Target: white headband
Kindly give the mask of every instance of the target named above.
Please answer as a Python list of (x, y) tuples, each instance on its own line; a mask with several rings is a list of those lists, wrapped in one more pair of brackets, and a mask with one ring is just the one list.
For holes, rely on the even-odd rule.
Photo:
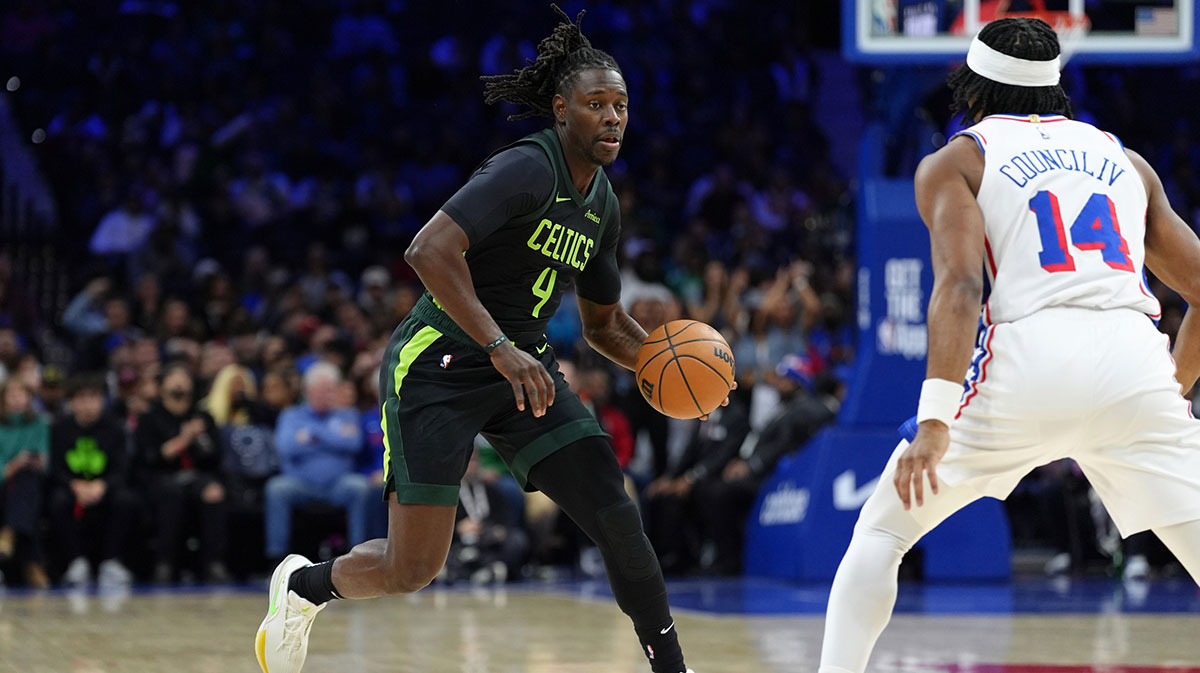
[(1041, 87), (1058, 85), (1060, 80), (1060, 61), (1058, 57), (1048, 61), (1035, 61), (1018, 58), (1000, 52), (988, 46), (976, 36), (971, 43), (966, 60), (968, 67), (977, 74), (986, 78), (1003, 84), (1027, 87)]

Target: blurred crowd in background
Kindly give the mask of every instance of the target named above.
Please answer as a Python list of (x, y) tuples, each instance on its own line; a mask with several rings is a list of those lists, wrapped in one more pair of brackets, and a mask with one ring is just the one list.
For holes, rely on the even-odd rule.
[[(22, 75), (9, 97), (23, 133), (39, 138), (35, 153), (58, 209), (52, 254), (63, 288), (56, 294), (30, 290), (36, 264), (0, 248), (0, 463), (6, 490), (0, 506), (0, 564), (10, 582), (127, 583), (133, 579), (222, 581), (262, 572), (291, 548), (322, 558), (384, 531), (387, 512), (379, 496), (383, 464), (377, 388), (382, 349), (423, 288), (401, 256), (411, 238), (491, 150), (541, 127), (539, 120), (504, 121), (515, 109), (483, 105), (479, 77), (520, 66), (557, 20), (547, 7), (424, 3), (401, 0), (213, 0), (209, 2), (14, 0), (0, 9), (0, 61)], [(817, 123), (820, 58), (837, 17), (818, 3), (750, 4), (719, 0), (599, 3), (583, 20), (583, 32), (620, 62), (631, 94), (629, 142), (609, 173), (622, 206), (623, 304), (647, 330), (682, 316), (711, 323), (731, 341), (740, 385), (730, 405), (705, 423), (667, 420), (644, 403), (631, 378), (583, 345), (574, 302), (565, 300), (547, 332), (571, 382), (611, 436), (667, 572), (738, 573), (742, 523), (773, 464), (834, 418), (854, 359), (853, 182), (830, 153), (837, 138)], [(553, 572), (556, 567), (601, 572), (578, 532), (538, 495), (523, 495), (487, 446), (481, 446), (464, 484), (457, 541), (446, 575), (480, 580)], [(1084, 105), (1157, 165), (1180, 209), (1200, 213), (1197, 146), (1183, 112), (1199, 87), (1179, 91), (1176, 122), (1141, 123), (1132, 104), (1141, 81), (1091, 70), (1072, 79), (1085, 92)], [(927, 94), (902, 115), (894, 113), (899, 85), (881, 73), (858, 73), (841, 86), (862, 90), (868, 114), (891, 120), (892, 167), (903, 172), (917, 150), (912, 129), (942, 132), (950, 123), (944, 94)], [(1176, 301), (1163, 317), (1169, 332), (1183, 313)]]

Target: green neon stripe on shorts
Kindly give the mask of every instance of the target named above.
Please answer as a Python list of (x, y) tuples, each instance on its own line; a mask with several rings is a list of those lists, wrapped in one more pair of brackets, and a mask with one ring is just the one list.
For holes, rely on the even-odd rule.
[[(409, 339), (400, 350), (397, 363), (393, 371), (394, 391), (397, 400), (399, 399), (402, 382), (416, 358), (443, 334), (432, 326), (425, 326)], [(385, 450), (384, 461), (385, 481), (389, 478), (391, 466), (391, 454), (392, 448), (387, 426), (388, 411), (387, 400), (381, 418), (381, 428), (383, 433)], [(396, 475), (398, 481), (405, 483), (409, 482), (409, 474)], [(403, 457), (403, 449), (402, 445), (397, 447)]]

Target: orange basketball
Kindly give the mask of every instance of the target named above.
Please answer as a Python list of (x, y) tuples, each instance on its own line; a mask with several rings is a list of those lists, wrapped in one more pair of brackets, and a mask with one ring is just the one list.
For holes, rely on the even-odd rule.
[(735, 365), (730, 347), (719, 332), (707, 324), (693, 320), (676, 320), (659, 327), (650, 333), (638, 353), (635, 369), (638, 386), (646, 400), (658, 411), (668, 416), (683, 419), (696, 418), (714, 411), (727, 396), (734, 382)]

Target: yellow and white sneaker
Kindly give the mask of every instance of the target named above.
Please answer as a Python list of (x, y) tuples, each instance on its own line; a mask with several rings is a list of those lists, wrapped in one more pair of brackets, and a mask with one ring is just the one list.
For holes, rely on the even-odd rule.
[(314, 618), (326, 606), (314, 604), (288, 589), (290, 577), (298, 569), (312, 565), (308, 559), (300, 555), (293, 554), (286, 557), (277, 567), (272, 576), (270, 587), (269, 610), (258, 630), (255, 641), (255, 650), (258, 661), (264, 673), (300, 673), (306, 657), (309, 632)]

